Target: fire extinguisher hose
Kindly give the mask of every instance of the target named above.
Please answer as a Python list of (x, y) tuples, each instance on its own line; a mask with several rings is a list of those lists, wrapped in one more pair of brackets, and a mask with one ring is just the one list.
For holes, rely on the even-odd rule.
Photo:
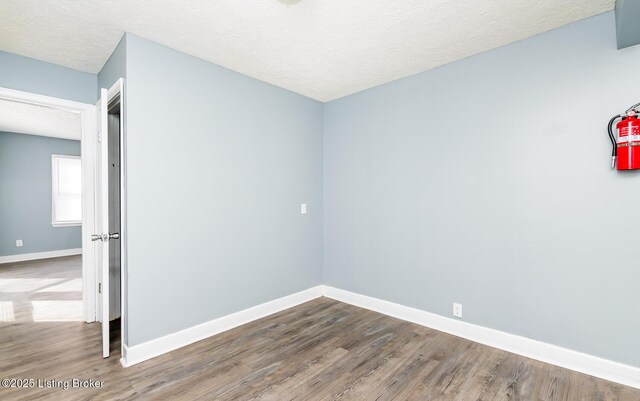
[(609, 136), (612, 146), (612, 168), (616, 167), (615, 166), (617, 155), (617, 146), (615, 137), (613, 133), (613, 125), (616, 120), (622, 116), (618, 115), (615, 115), (617, 116), (612, 117), (608, 124), (608, 132)]

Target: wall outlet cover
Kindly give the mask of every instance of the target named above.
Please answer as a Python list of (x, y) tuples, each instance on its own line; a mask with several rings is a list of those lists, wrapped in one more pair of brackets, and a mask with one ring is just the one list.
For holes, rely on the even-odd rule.
[(455, 317), (462, 318), (462, 305), (458, 303), (453, 303), (453, 314)]
[(302, 203), (300, 208), (301, 214), (307, 214), (307, 205), (306, 203)]
[(17, 240), (16, 241), (16, 247), (22, 247), (23, 245), (23, 240), (19, 239)]

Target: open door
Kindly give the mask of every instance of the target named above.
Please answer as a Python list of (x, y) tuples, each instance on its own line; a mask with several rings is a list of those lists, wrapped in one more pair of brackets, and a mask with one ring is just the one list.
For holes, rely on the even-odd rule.
[(99, 280), (98, 289), (99, 305), (102, 327), (103, 358), (109, 357), (110, 348), (109, 307), (110, 303), (109, 278), (109, 241), (111, 236), (109, 232), (109, 184), (108, 153), (109, 149), (108, 116), (108, 93), (106, 89), (101, 89), (101, 96), (96, 107), (98, 114), (98, 142), (96, 148), (96, 174), (95, 181), (96, 221), (95, 227), (97, 233), (92, 235), (92, 241), (96, 241), (96, 264)]
[[(123, 291), (124, 246), (120, 239), (124, 224), (124, 190), (123, 149), (121, 145), (123, 137), (123, 79), (119, 79), (109, 90), (101, 89), (100, 101), (96, 104), (98, 127), (98, 137), (95, 149), (95, 192), (96, 215), (95, 227), (96, 233), (91, 236), (96, 245), (95, 249), (98, 284), (98, 315), (102, 324), (103, 358), (110, 356), (110, 321), (123, 317), (124, 292)], [(121, 347), (124, 347), (123, 329), (121, 329)], [(114, 327), (122, 326), (122, 321), (115, 323)]]

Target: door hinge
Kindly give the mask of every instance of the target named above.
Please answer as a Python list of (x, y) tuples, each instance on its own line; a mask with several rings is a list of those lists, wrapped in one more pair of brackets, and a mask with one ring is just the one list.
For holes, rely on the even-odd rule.
[(102, 283), (99, 283), (98, 288), (98, 293), (102, 293)]

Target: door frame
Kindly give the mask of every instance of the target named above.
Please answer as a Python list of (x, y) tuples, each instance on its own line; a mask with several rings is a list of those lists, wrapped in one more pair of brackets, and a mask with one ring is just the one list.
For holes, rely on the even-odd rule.
[(84, 321), (88, 323), (96, 321), (97, 291), (97, 279), (94, 246), (90, 235), (94, 233), (95, 221), (95, 213), (94, 188), (96, 132), (95, 106), (94, 105), (2, 87), (0, 87), (0, 99), (60, 109), (80, 114), (82, 119), (81, 149), (82, 171), (82, 203), (83, 215), (81, 231), (82, 235), (82, 251), (83, 311)]

